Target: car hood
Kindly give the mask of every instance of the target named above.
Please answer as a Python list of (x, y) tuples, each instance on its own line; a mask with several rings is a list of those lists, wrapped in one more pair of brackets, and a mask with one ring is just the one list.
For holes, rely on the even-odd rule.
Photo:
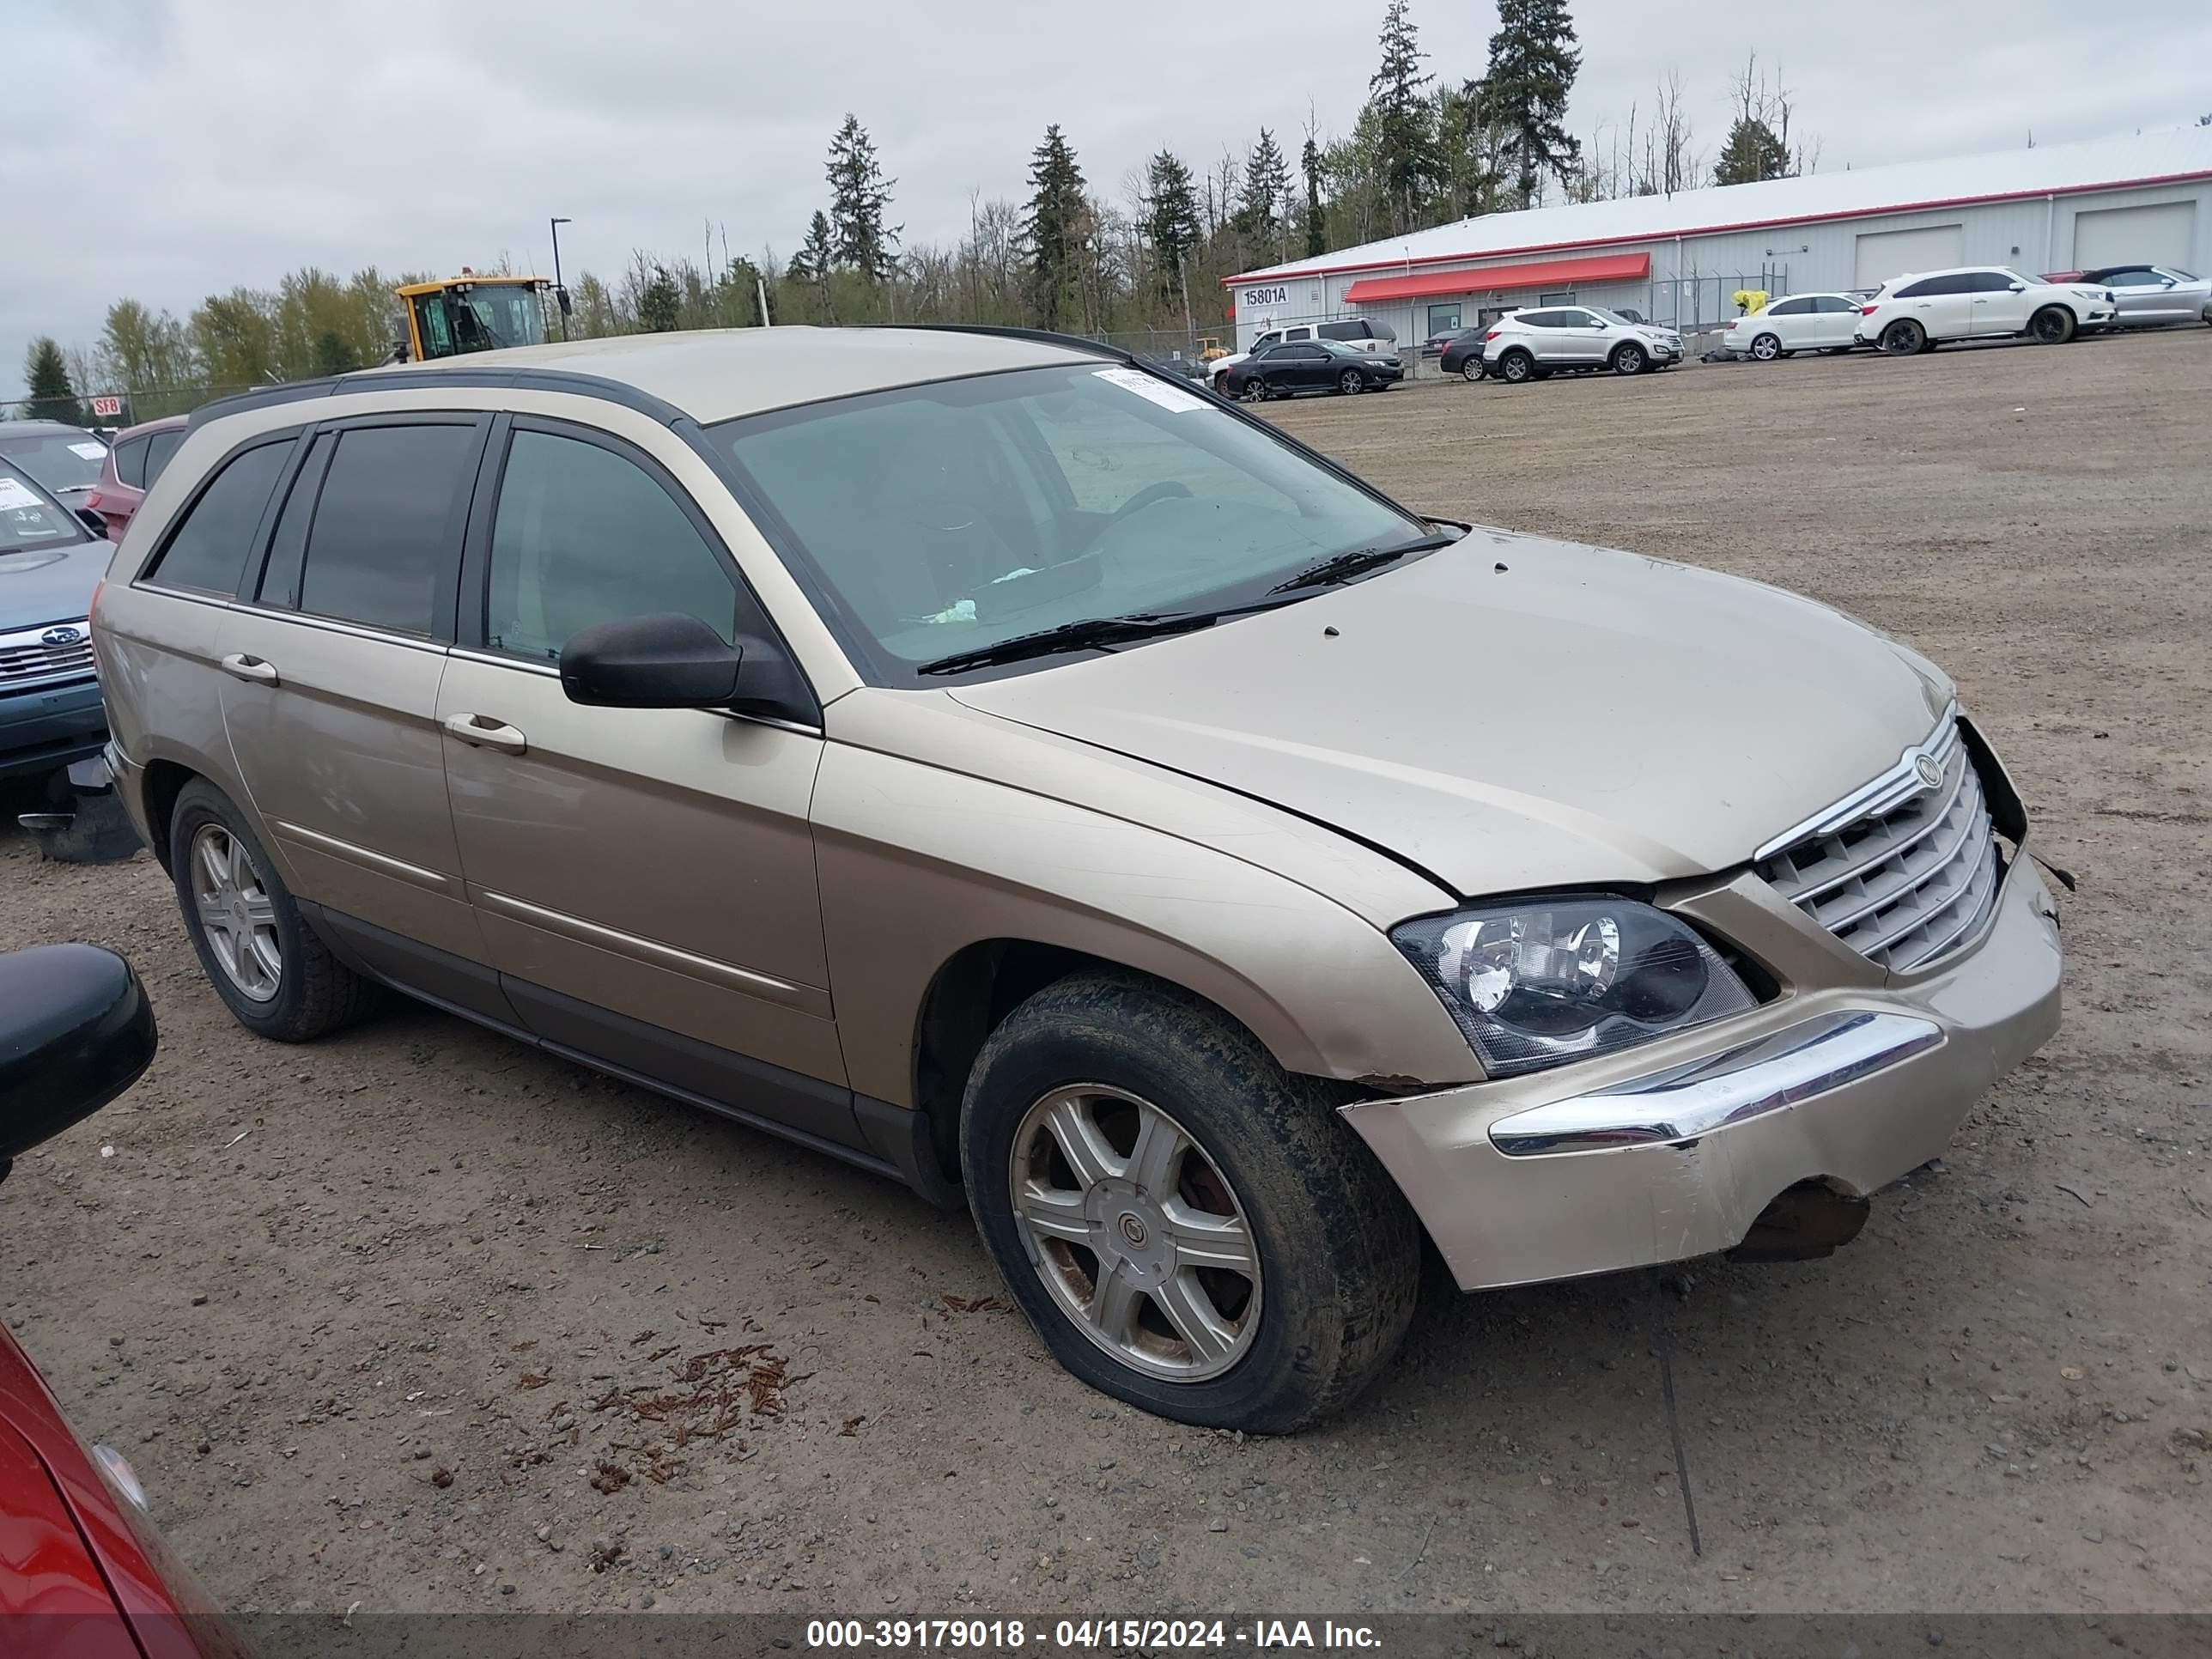
[(12, 632), (48, 623), (81, 619), (88, 616), (92, 592), (104, 575), (115, 549), (112, 544), (103, 539), (65, 546), (0, 552), (0, 633)]
[(966, 706), (1212, 781), (1378, 846), (1464, 896), (1593, 882), (1649, 883), (1724, 870), (1890, 766), (1927, 732), (1953, 696), (1949, 682), (1924, 659), (1826, 606), (1769, 587), (1700, 569), (1572, 544), (1482, 529), (1426, 558), (1299, 604), (1042, 672), (954, 689)]

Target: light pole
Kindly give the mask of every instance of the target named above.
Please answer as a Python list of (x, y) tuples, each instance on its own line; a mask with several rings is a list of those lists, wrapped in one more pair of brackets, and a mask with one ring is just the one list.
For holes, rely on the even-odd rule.
[(558, 228), (561, 224), (573, 222), (569, 217), (554, 216), (550, 219), (554, 269), (556, 276), (555, 286), (557, 308), (559, 312), (562, 342), (566, 343), (569, 337), (568, 325), (569, 301), (562, 277), (558, 240)]

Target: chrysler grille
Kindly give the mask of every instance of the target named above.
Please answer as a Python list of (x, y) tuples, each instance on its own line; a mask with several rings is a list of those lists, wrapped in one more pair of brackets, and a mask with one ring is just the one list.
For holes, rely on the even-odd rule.
[[(1811, 830), (1759, 861), (1759, 872), (1780, 894), (1838, 939), (1890, 971), (1901, 973), (1928, 965), (1969, 938), (1995, 903), (2001, 872), (2000, 852), (1978, 776), (1953, 714), (1917, 752), (1818, 819)], [(1929, 787), (1913, 770), (1920, 755), (1940, 769), (1941, 782)]]

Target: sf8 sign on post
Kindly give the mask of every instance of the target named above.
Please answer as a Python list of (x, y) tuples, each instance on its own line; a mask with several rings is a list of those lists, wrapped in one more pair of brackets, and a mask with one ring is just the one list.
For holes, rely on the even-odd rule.
[(95, 419), (111, 419), (120, 418), (123, 413), (123, 400), (119, 396), (111, 395), (95, 396), (89, 400), (91, 412)]

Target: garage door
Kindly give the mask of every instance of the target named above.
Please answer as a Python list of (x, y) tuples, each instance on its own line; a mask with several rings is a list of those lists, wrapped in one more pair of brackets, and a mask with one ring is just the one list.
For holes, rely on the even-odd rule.
[(1856, 286), (1873, 288), (1900, 274), (1950, 268), (1964, 264), (1962, 224), (1952, 224), (1862, 234), (1856, 238)]
[(2086, 211), (2077, 214), (2075, 222), (2076, 269), (2124, 264), (2159, 264), (2195, 268), (2195, 202), (2183, 202)]

